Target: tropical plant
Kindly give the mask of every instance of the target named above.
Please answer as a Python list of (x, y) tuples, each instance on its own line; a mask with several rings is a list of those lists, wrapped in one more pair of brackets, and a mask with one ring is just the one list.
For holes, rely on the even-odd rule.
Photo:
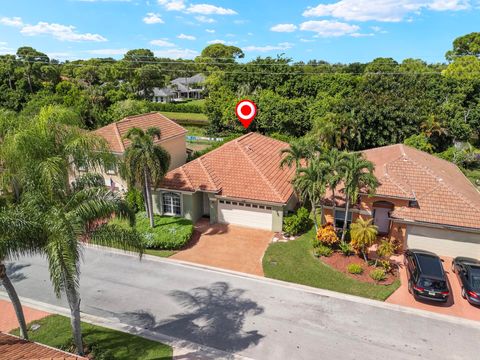
[(395, 242), (385, 238), (383, 238), (378, 245), (376, 252), (377, 256), (375, 266), (376, 266), (378, 261), (380, 264), (386, 271), (390, 271), (391, 267), (390, 258), (395, 252), (398, 246)]
[(321, 202), (326, 190), (325, 179), (325, 165), (317, 159), (314, 159), (309, 162), (308, 167), (299, 169), (293, 181), (293, 185), (297, 193), (302, 201), (310, 203), (316, 231), (318, 231), (317, 213), (316, 209), (320, 205), (322, 209), (322, 221), (323, 219), (323, 206)]
[(350, 226), (351, 245), (354, 250), (358, 253), (362, 254), (364, 258), (365, 262), (368, 262), (367, 252), (369, 247), (372, 246), (376, 239), (378, 232), (378, 227), (372, 224), (372, 219), (365, 220), (360, 217)]
[(386, 273), (384, 269), (374, 269), (369, 274), (371, 278), (377, 282), (378, 282), (382, 281), (386, 279)]
[(311, 228), (312, 224), (312, 220), (311, 220), (309, 212), (305, 207), (302, 207), (297, 210), (296, 214), (294, 214), (285, 218), (284, 221), (283, 229), (287, 234), (296, 235), (307, 231)]
[(333, 224), (329, 223), (327, 223), (318, 229), (317, 234), (317, 240), (321, 243), (328, 246), (332, 246), (338, 243), (339, 239), (335, 231)]
[(356, 274), (356, 275), (364, 273), (363, 272), (363, 268), (360, 264), (352, 263), (347, 266), (347, 271), (351, 274)]
[(349, 256), (353, 254), (355, 252), (350, 244), (351, 243), (344, 242), (346, 243), (341, 243), (339, 244), (339, 248), (343, 255), (345, 256)]
[(284, 155), (280, 163), (280, 167), (282, 168), (286, 166), (290, 168), (294, 165), (298, 173), (302, 165), (301, 162), (303, 159), (307, 165), (310, 157), (312, 156), (312, 152), (310, 147), (306, 143), (303, 138), (302, 138), (292, 141), (289, 147), (281, 150), (281, 154)]
[(316, 257), (324, 256), (325, 257), (330, 257), (333, 253), (333, 249), (332, 249), (326, 245), (320, 244), (314, 248), (313, 252)]
[(346, 198), (345, 216), (341, 238), (341, 242), (344, 243), (348, 221), (348, 216), (351, 204), (355, 204), (357, 203), (360, 192), (365, 192), (374, 193), (378, 183), (377, 179), (373, 173), (374, 167), (373, 163), (363, 158), (363, 156), (359, 153), (350, 153), (342, 163), (342, 171), (344, 186), (345, 200)]
[(144, 131), (138, 128), (131, 128), (124, 137), (131, 141), (131, 145), (126, 149), (124, 159), (125, 177), (129, 184), (129, 187), (136, 187), (142, 190), (151, 227), (155, 227), (154, 220), (152, 190), (152, 186), (155, 187), (162, 181), (170, 165), (170, 154), (160, 146), (154, 144), (154, 138), (160, 139), (161, 135), (160, 128), (151, 127)]

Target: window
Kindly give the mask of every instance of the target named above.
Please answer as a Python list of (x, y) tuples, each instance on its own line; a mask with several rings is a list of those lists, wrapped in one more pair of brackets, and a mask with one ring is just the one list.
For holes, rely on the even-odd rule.
[[(336, 210), (335, 213), (335, 227), (341, 229), (343, 229), (343, 227), (345, 219), (345, 211), (343, 210)], [(353, 213), (349, 212), (347, 220), (347, 228), (348, 230), (350, 223), (351, 225), (352, 218), (352, 214)]]
[(164, 193), (162, 194), (163, 206), (163, 213), (166, 215), (181, 215), (181, 204), (180, 195), (175, 193)]
[(238, 205), (243, 207), (244, 206), (246, 205), (243, 203), (239, 203)]
[(232, 205), (237, 205), (237, 202), (232, 202)]
[(231, 204), (231, 202), (229, 201), (224, 202), (227, 204)]
[(258, 208), (258, 205), (252, 204), (253, 209), (254, 208)]
[(267, 210), (272, 210), (272, 207), (267, 206), (266, 209)]
[(246, 207), (251, 207), (251, 204), (247, 204), (249, 203), (245, 204)]
[(258, 207), (261, 209), (265, 209), (265, 206), (261, 205)]
[(224, 200), (220, 200), (220, 203), (224, 204), (225, 203)]

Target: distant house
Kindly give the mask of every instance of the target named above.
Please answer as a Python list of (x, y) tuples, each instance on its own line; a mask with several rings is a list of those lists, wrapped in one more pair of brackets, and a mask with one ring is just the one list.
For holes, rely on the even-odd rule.
[[(170, 154), (171, 158), (170, 169), (176, 168), (185, 164), (187, 155), (186, 146), (186, 136), (187, 130), (173, 121), (161, 114), (157, 112), (133, 116), (130, 116), (96, 130), (93, 133), (102, 137), (107, 141), (111, 153), (120, 159), (122, 158), (126, 148), (130, 145), (130, 141), (124, 138), (129, 129), (134, 128), (138, 128), (145, 130), (151, 127), (156, 127), (160, 129), (161, 133), (160, 139), (155, 139), (154, 143), (162, 146)], [(111, 168), (109, 169), (95, 169), (94, 171), (103, 175), (106, 185), (117, 191), (127, 191), (127, 184), (120, 176), (117, 168)], [(90, 169), (83, 168), (75, 169), (76, 174), (90, 171)]]
[(197, 74), (191, 77), (183, 77), (172, 80), (169, 85), (163, 88), (152, 88), (153, 92), (152, 101), (155, 102), (163, 102), (161, 103), (180, 101), (187, 99), (203, 99), (204, 84), (205, 78), (202, 74)]

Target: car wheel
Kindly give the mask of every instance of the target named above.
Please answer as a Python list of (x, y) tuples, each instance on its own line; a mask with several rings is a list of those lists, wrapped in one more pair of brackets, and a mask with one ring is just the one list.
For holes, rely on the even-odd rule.
[(466, 292), (464, 288), (462, 287), (461, 291), (461, 295), (465, 300), (466, 298)]

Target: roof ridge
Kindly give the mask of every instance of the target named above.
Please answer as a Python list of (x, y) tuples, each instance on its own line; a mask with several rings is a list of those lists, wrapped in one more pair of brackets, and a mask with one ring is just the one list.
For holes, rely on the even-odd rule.
[(238, 141), (234, 143), (236, 144), (236, 145), (247, 159), (252, 165), (253, 167), (260, 176), (266, 183), (269, 187), (275, 194), (280, 201), (284, 201), (283, 200), (281, 195), (271, 183), (264, 175), (245, 151), (238, 143)]
[(140, 114), (132, 115), (127, 116), (122, 119), (115, 122), (116, 123), (122, 122), (134, 118), (140, 117), (157, 113), (160, 113), (156, 111), (151, 111), (149, 112)]
[(115, 130), (115, 134), (119, 142), (123, 153), (125, 151), (125, 147), (123, 141), (123, 140), (118, 129), (117, 122), (115, 122), (113, 123)]
[(408, 192), (399, 184), (398, 184), (388, 172), (388, 165), (394, 162), (403, 158), (404, 158), (405, 154), (405, 153), (402, 152), (399, 156), (395, 158), (391, 161), (384, 164), (385, 170), (386, 170), (385, 174), (389, 179), (392, 183), (392, 184), (396, 186), (403, 192), (407, 195), (413, 195), (415, 198), (415, 194), (410, 184), (407, 179), (406, 182), (409, 187), (409, 192)]
[(208, 171), (203, 163), (202, 158), (199, 158), (198, 160), (200, 165), (202, 169), (205, 173), (206, 174), (209, 181), (213, 187), (217, 189), (222, 188), (220, 187), (219, 187), (211, 177), (209, 171)]
[[(404, 189), (395, 181), (394, 180), (388, 173), (384, 173), (386, 174), (382, 177), (382, 179), (384, 178), (390, 182), (393, 186), (395, 186), (402, 192), (407, 196), (410, 198), (410, 197), (413, 193), (414, 192), (409, 193)], [(386, 164), (385, 165), (386, 167)], [(380, 180), (381, 182), (381, 179)]]
[(191, 188), (194, 190), (195, 190), (191, 181), (188, 174), (185, 170), (185, 166), (186, 164), (180, 167), (181, 170), (185, 176), (186, 180), (187, 180), (190, 187)]

